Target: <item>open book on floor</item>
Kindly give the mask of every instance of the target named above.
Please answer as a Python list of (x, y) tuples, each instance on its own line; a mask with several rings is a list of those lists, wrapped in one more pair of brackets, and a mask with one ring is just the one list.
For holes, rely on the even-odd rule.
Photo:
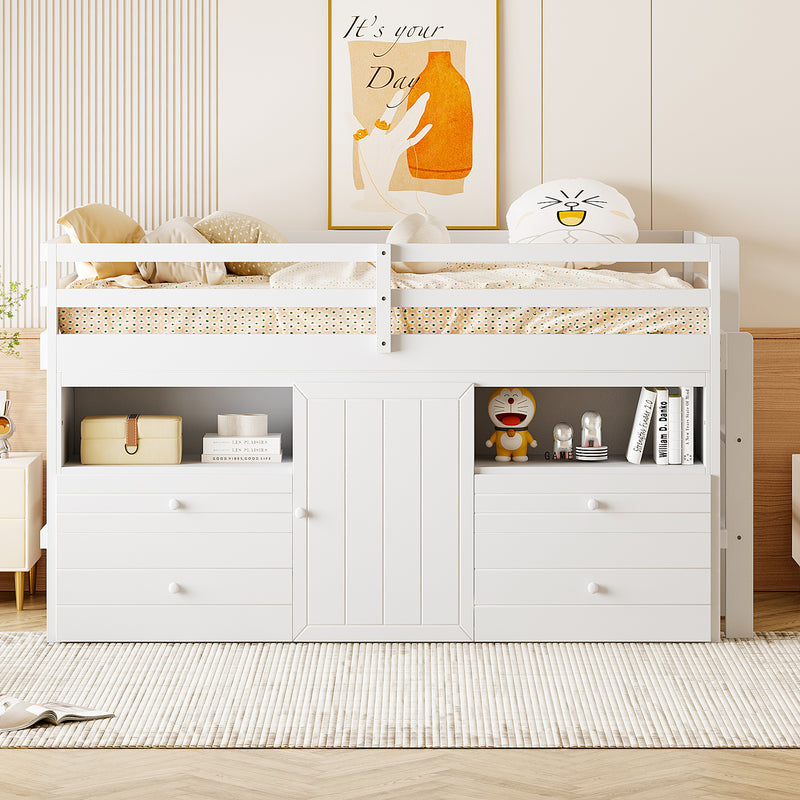
[(35, 704), (9, 696), (0, 696), (0, 731), (13, 731), (23, 729), (41, 722), (60, 724), (64, 722), (96, 720), (114, 717), (115, 714), (72, 705), (52, 702), (41, 704)]

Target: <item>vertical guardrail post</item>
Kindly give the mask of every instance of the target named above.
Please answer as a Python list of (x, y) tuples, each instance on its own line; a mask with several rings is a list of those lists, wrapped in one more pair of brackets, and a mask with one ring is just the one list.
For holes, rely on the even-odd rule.
[(377, 352), (382, 353), (391, 353), (391, 251), (392, 245), (388, 244), (377, 245), (376, 256), (376, 292), (375, 325), (377, 340)]

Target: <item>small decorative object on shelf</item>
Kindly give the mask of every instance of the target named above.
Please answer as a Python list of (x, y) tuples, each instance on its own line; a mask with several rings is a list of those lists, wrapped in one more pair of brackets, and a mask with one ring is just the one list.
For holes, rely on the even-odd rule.
[(583, 461), (593, 461), (608, 460), (608, 448), (602, 444), (602, 419), (600, 414), (594, 411), (586, 411), (581, 417), (581, 446), (576, 447), (576, 459)]
[(254, 414), (218, 414), (218, 433), (206, 433), (203, 437), (203, 451), (201, 457), (201, 463), (261, 463), (282, 461), (281, 434), (268, 434), (268, 414), (252, 413)]
[(180, 464), (182, 459), (182, 418), (177, 415), (160, 415), (131, 414), (127, 415), (90, 415), (81, 420), (81, 441), (80, 445), (81, 463), (87, 465), (118, 465), (139, 464), (143, 465)]
[(553, 449), (553, 456), (555, 460), (573, 460), (573, 429), (569, 424), (561, 422), (556, 424), (553, 429), (554, 444)]
[(11, 449), (9, 439), (13, 435), (15, 428), (13, 421), (9, 415), (9, 410), (11, 405), (11, 401), (7, 399), (7, 393), (4, 391), (0, 393), (0, 458), (7, 458)]
[(501, 462), (526, 462), (528, 458), (527, 451), (529, 446), (534, 448), (538, 445), (527, 429), (535, 414), (536, 404), (531, 392), (523, 388), (498, 388), (490, 395), (487, 405), (488, 414), (495, 428), (494, 434), (485, 442), (487, 447), (495, 446), (496, 450), (495, 460)]

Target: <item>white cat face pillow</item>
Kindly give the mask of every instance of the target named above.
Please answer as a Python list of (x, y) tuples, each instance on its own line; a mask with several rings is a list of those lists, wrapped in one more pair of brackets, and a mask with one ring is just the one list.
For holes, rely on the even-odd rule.
[[(572, 178), (550, 181), (527, 191), (511, 204), (507, 213), (510, 243), (635, 243), (638, 239), (638, 231), (633, 210), (627, 199), (614, 188), (596, 180)], [(600, 266), (599, 262), (590, 263), (560, 262), (557, 266), (584, 268)]]

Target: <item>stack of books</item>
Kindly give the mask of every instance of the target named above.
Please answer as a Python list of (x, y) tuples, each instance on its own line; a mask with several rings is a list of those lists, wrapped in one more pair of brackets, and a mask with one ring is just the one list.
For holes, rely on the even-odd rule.
[(201, 457), (202, 463), (237, 462), (251, 462), (255, 463), (278, 462), (282, 461), (281, 434), (268, 434), (268, 416), (264, 414), (226, 414), (218, 416), (218, 431), (214, 433), (206, 433), (203, 437), (203, 451)]
[(642, 387), (634, 419), (626, 456), (628, 462), (636, 464), (641, 463), (649, 429), (652, 421), (653, 425), (653, 453), (655, 463), (661, 465), (694, 464), (694, 422), (695, 410), (694, 387), (681, 387), (676, 391), (661, 387), (656, 388)]

